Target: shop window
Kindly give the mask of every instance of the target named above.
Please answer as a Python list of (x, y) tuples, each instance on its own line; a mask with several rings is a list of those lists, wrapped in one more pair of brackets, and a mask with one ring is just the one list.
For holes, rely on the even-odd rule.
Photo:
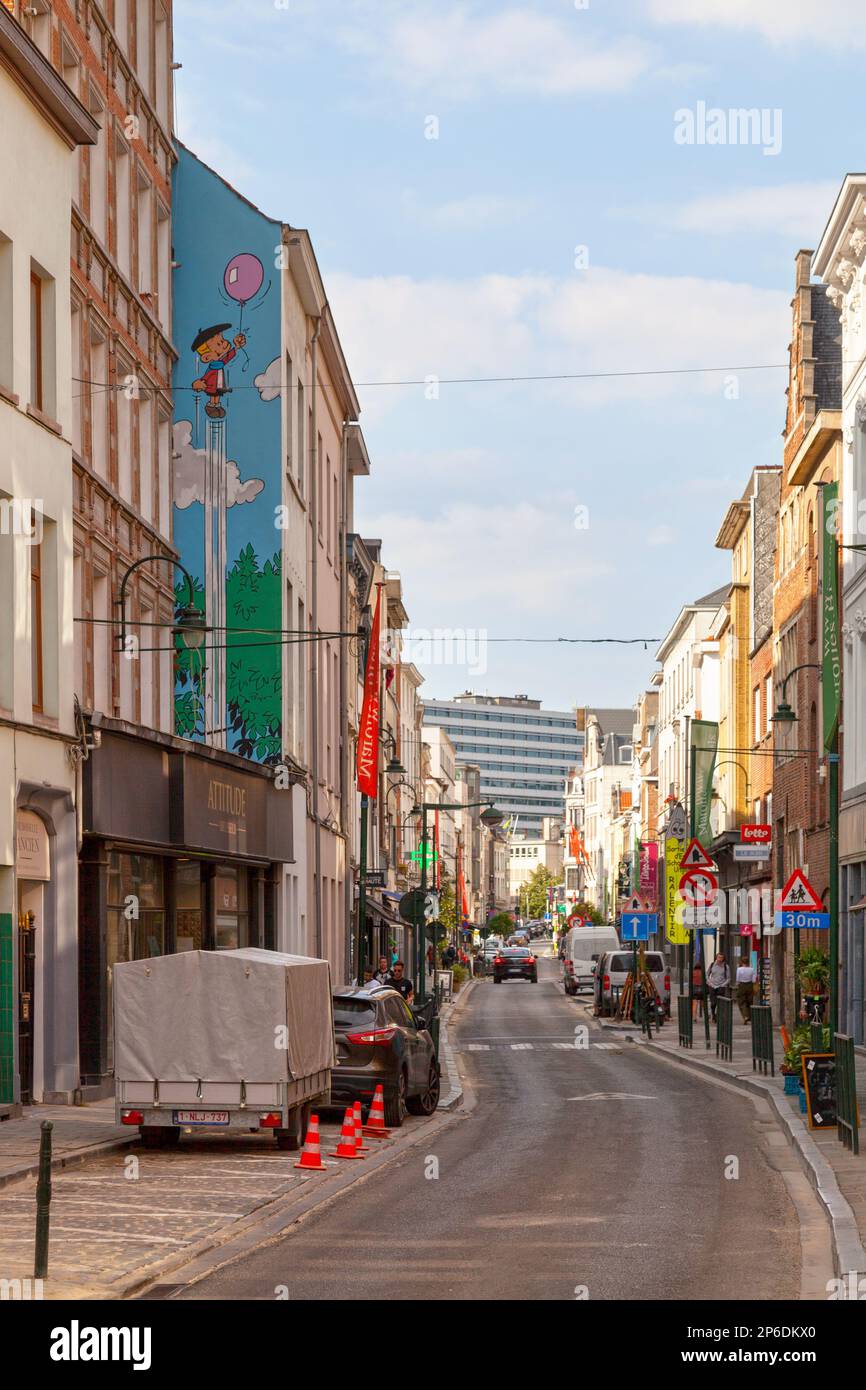
[(164, 955), (166, 948), (166, 921), (164, 891), (163, 861), (156, 857), (111, 851), (108, 862), (106, 963), (107, 975), (107, 1035), (109, 1068), (113, 1070), (113, 969), (118, 963)]
[(176, 940), (176, 951), (183, 951), (204, 949), (203, 929), (201, 865), (198, 861), (187, 862), (177, 861), (175, 868)]
[(220, 865), (217, 870), (214, 881), (215, 925), (215, 948), (219, 950), (237, 949), (249, 945), (249, 904), (248, 871), (230, 866)]

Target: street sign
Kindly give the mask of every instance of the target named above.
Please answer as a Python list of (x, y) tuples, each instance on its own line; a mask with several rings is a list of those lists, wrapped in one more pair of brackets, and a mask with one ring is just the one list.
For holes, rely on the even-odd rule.
[(742, 843), (733, 845), (733, 857), (735, 861), (765, 861), (770, 858), (772, 850), (769, 843), (760, 842), (758, 843)]
[(825, 906), (804, 874), (799, 868), (793, 871), (783, 889), (781, 899), (777, 905), (777, 912), (800, 911), (804, 909), (811, 909), (822, 914)]
[[(668, 835), (665, 840), (665, 930), (668, 941), (673, 945), (686, 945), (690, 939), (688, 930), (677, 917), (677, 912), (682, 903), (678, 893), (678, 885), (681, 874), (680, 866), (684, 842), (685, 829), (681, 808), (673, 808), (681, 813), (675, 819), (683, 822), (683, 832), (681, 836)], [(676, 817), (672, 813), (671, 822)]]
[(376, 870), (368, 869), (365, 874), (367, 887), (382, 888), (385, 886), (385, 871), (380, 869)]
[(711, 906), (715, 901), (718, 890), (718, 882), (714, 874), (705, 869), (690, 869), (682, 875), (679, 884), (680, 895), (687, 905), (693, 908)]
[(401, 896), (398, 906), (398, 912), (403, 920), (413, 925), (417, 925), (419, 918), (429, 924), (439, 917), (439, 895), (433, 892), (423, 892), (419, 889), (413, 889)]
[(694, 837), (686, 847), (681, 862), (683, 870), (700, 869), (712, 870), (715, 866), (713, 861), (708, 855), (698, 839)]
[(641, 913), (649, 910), (647, 903), (636, 894), (622, 907), (622, 915), (634, 913)]
[(658, 914), (640, 911), (623, 914), (621, 921), (621, 929), (620, 934), (622, 943), (647, 940), (658, 930)]
[(829, 930), (830, 913), (822, 911), (815, 911), (808, 908), (804, 910), (780, 910), (775, 912), (775, 925), (779, 929)]
[(772, 838), (772, 827), (768, 824), (754, 823), (741, 824), (740, 831), (741, 840), (742, 844), (770, 843)]
[(585, 920), (582, 916), (575, 914), (568, 919), (570, 926), (580, 928), (585, 925)]

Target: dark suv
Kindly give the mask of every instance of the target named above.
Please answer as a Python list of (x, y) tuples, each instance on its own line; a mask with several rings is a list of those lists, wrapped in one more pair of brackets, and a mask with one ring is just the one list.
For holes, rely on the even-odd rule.
[(417, 1019), (398, 991), (382, 986), (368, 988), (346, 987), (334, 992), (333, 1003), (337, 1064), (332, 1070), (331, 1097), (335, 1105), (348, 1105), (360, 1100), (366, 1114), (377, 1085), (383, 1085), (386, 1126), (395, 1128), (401, 1126), (407, 1112), (424, 1116), (432, 1115), (438, 1106), (440, 1089), (439, 1067), (432, 1038), (422, 1018)]
[(513, 978), (523, 978), (537, 983), (537, 962), (535, 957), (527, 947), (504, 947), (493, 960), (493, 971), (494, 983), (501, 983), (504, 979)]

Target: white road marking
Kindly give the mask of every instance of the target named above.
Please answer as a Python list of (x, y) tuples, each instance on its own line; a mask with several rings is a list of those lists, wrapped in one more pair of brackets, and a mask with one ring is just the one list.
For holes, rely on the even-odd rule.
[(618, 1050), (618, 1045), (613, 1043), (599, 1043), (595, 1042), (591, 1045), (596, 1048), (602, 1050)]
[(490, 1044), (483, 1044), (471, 1043), (467, 1045), (467, 1051), (486, 1051), (490, 1050)]
[(655, 1100), (657, 1097), (644, 1095), (625, 1093), (612, 1092), (608, 1093), (603, 1092), (599, 1093), (592, 1093), (566, 1098), (571, 1101), (596, 1101), (600, 1100), (604, 1101), (615, 1100)]
[(511, 1050), (533, 1050), (533, 1043), (514, 1043), (509, 1046), (511, 1046)]

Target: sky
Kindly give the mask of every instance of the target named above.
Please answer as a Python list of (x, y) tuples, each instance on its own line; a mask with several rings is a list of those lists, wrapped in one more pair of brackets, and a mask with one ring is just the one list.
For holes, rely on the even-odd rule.
[[(655, 668), (655, 649), (683, 606), (730, 579), (730, 554), (713, 546), (727, 506), (742, 494), (752, 467), (781, 461), (795, 253), (816, 246), (845, 173), (866, 167), (862, 69), (866, 47), (866, 6), (854, 0), (598, 0), (545, 0), (529, 4), (419, 0), (178, 0), (174, 10), (178, 132), (183, 141), (269, 215), (310, 231), (359, 399), (372, 472), (355, 490), (356, 530), (383, 540), (383, 562), (402, 576), (410, 627), (408, 651), (425, 674), (422, 695), (526, 693), (553, 708), (631, 705)], [(525, 638), (640, 638), (634, 645), (543, 643)], [(454, 382), (448, 379), (544, 377), (578, 380)], [(730, 116), (740, 109), (759, 113), (754, 124)]]

